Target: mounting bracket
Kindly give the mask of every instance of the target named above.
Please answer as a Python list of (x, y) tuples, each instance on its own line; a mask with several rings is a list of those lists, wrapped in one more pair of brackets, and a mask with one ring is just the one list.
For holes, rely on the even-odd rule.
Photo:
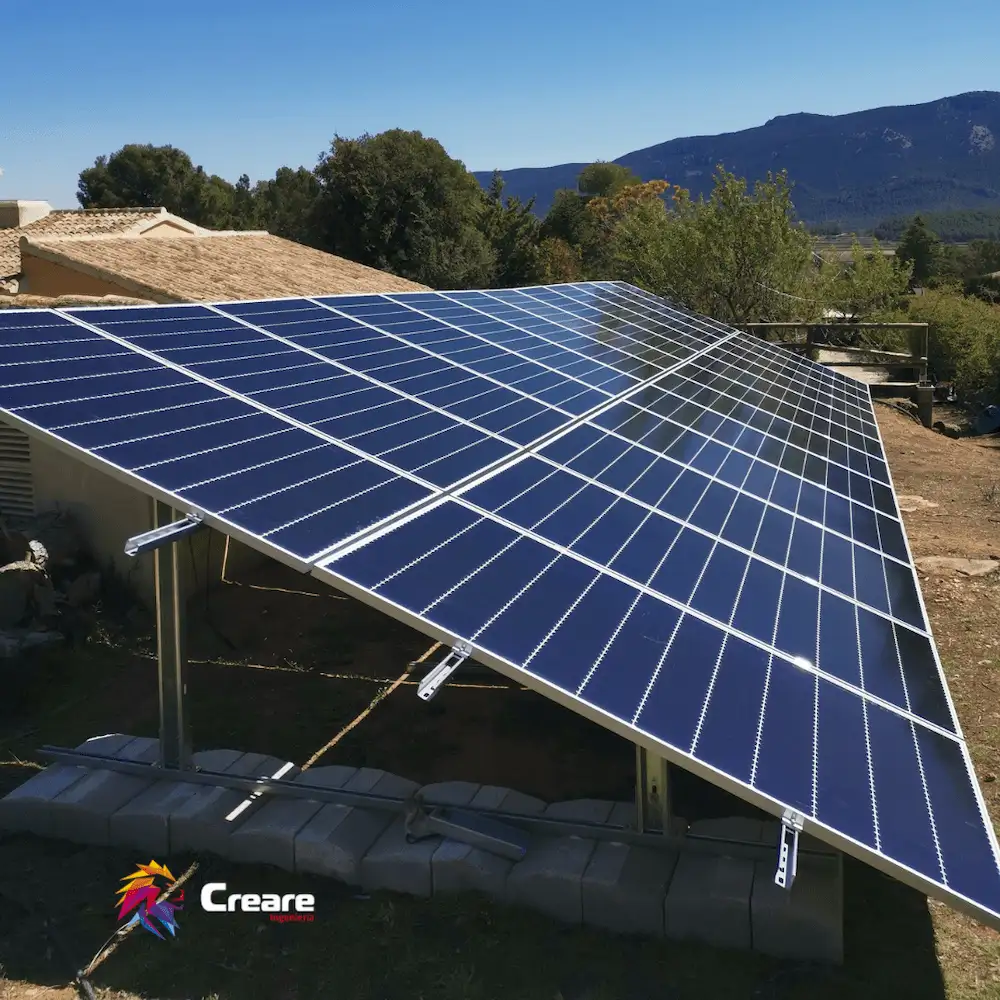
[(782, 815), (778, 849), (778, 861), (774, 881), (777, 886), (790, 890), (796, 877), (799, 836), (803, 829), (805, 816), (793, 809), (786, 809)]
[(150, 530), (129, 538), (125, 545), (125, 553), (133, 557), (159, 548), (165, 545), (170, 544), (198, 530), (203, 524), (203, 518), (201, 514), (188, 513), (182, 519), (159, 525)]
[(419, 683), (417, 693), (419, 698), (428, 702), (433, 697), (448, 678), (472, 653), (472, 646), (465, 642), (458, 642), (441, 662), (428, 673)]

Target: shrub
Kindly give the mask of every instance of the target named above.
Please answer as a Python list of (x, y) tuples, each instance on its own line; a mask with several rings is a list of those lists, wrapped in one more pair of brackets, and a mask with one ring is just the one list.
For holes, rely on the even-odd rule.
[(897, 314), (896, 318), (928, 323), (928, 365), (938, 379), (953, 382), (960, 394), (971, 401), (985, 402), (1000, 397), (1000, 308), (975, 298), (965, 297), (951, 290), (931, 290), (908, 300), (904, 317)]

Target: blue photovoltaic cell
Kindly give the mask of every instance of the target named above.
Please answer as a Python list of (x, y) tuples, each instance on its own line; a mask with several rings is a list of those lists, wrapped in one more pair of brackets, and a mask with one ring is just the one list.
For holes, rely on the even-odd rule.
[(868, 391), (857, 381), (618, 282), (596, 282), (486, 291), (347, 296), (224, 304), (74, 311), (93, 330), (48, 311), (0, 314), (0, 409), (177, 501), (317, 567), (317, 574), (428, 632), (469, 642), (482, 659), (576, 701), (580, 711), (627, 736), (632, 734), (776, 813), (791, 805), (813, 821), (806, 828), (894, 869), (902, 877), (1000, 925), (1000, 873), (996, 849), (932, 643)]
[(513, 453), (518, 445), (401, 395), (388, 386), (376, 384), (321, 357), (315, 357), (255, 329), (199, 306), (169, 315), (103, 310), (96, 317), (88, 311), (78, 313), (80, 318), (167, 361), (362, 450), (439, 487), (446, 487)]
[[(1000, 872), (961, 743), (861, 692), (856, 675), (840, 684), (729, 631), (726, 624), (696, 616), (652, 592), (451, 499), (323, 567), (334, 582), (349, 583), (416, 616), (416, 620), (470, 641), (477, 650), (578, 700), (598, 719), (614, 720), (689, 759), (702, 762), (778, 802), (797, 809), (864, 848), (909, 869), (945, 891), (958, 892), (995, 919), (1000, 913)], [(711, 566), (722, 550), (715, 547), (702, 582), (713, 572), (712, 594), (730, 590), (742, 563), (730, 549), (715, 570)], [(758, 602), (749, 617), (759, 621), (782, 602), (763, 580), (746, 578), (742, 593)], [(498, 494), (514, 494), (532, 483), (538, 470), (524, 470)], [(647, 568), (662, 549), (663, 541), (648, 545)], [(944, 829), (938, 854), (930, 831)], [(795, 613), (817, 620), (798, 599)]]
[(211, 512), (241, 530), (262, 538), (303, 560), (394, 512), (432, 494), (428, 488), (234, 399), (220, 390), (129, 350), (56, 315), (34, 312), (0, 317), (0, 405), (6, 412), (179, 499)]

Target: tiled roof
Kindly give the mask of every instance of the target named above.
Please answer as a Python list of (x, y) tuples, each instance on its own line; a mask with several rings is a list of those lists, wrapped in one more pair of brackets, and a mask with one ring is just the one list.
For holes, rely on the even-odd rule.
[(145, 238), (134, 236), (42, 240), (22, 229), (25, 240), (23, 252), (44, 257), (118, 284), (132, 294), (161, 301), (217, 301), (288, 296), (424, 290), (426, 286), (274, 236), (260, 233), (204, 233), (193, 236)]
[(55, 210), (46, 216), (19, 228), (0, 229), (0, 278), (13, 276), (20, 272), (19, 238), (23, 235), (42, 238), (49, 238), (76, 235), (95, 235), (120, 234), (165, 215), (165, 210), (158, 208), (127, 208), (119, 209)]

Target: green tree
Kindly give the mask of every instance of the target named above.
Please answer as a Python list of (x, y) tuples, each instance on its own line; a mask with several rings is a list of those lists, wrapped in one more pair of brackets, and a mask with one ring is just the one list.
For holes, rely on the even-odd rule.
[(647, 185), (627, 187), (614, 199), (594, 199), (587, 208), (601, 223), (609, 276), (637, 282), (657, 294), (665, 295), (691, 308), (737, 325), (747, 322), (807, 317), (821, 306), (813, 290), (811, 238), (803, 226), (794, 222), (787, 174), (769, 175), (749, 190), (746, 181), (719, 167), (714, 176), (714, 187), (709, 199), (692, 200), (688, 191), (675, 186), (668, 206), (662, 199), (666, 185), (658, 192)]
[(829, 307), (843, 313), (849, 320), (862, 320), (895, 307), (908, 290), (912, 272), (912, 265), (886, 255), (878, 241), (874, 239), (871, 248), (863, 247), (855, 236), (853, 241), (850, 264), (846, 267), (837, 259), (826, 260), (823, 275), (823, 299)]
[(317, 247), (434, 287), (481, 287), (489, 282), (494, 267), (493, 254), (479, 226), (484, 197), (476, 179), (460, 161), (451, 158), (436, 140), (425, 138), (420, 132), (397, 129), (353, 139), (336, 136), (315, 170), (320, 189), (312, 210), (311, 229)]
[(927, 226), (922, 217), (918, 215), (912, 221), (903, 234), (895, 253), (899, 260), (912, 265), (912, 283), (917, 286), (924, 286), (935, 274), (939, 256), (940, 242), (935, 234)]
[(301, 243), (311, 244), (313, 237), (310, 227), (315, 206), (320, 190), (320, 184), (314, 172), (304, 167), (297, 168), (281, 167), (277, 171), (273, 179), (258, 182), (253, 189), (254, 224), (251, 228), (262, 228), (273, 234)]
[(490, 186), (485, 195), (485, 206), (479, 225), (494, 255), (494, 267), (490, 283), (492, 287), (512, 287), (529, 284), (537, 280), (541, 222), (532, 212), (534, 198), (522, 205), (519, 198), (503, 198), (504, 181), (499, 171), (494, 171)]
[(586, 201), (573, 189), (560, 189), (555, 192), (552, 204), (542, 223), (541, 235), (543, 239), (558, 239), (573, 247), (581, 247), (593, 238), (594, 230), (593, 218), (586, 213)]
[(581, 256), (578, 249), (559, 237), (549, 237), (541, 241), (538, 252), (538, 281), (547, 284), (578, 281), (583, 276)]
[(207, 174), (201, 166), (195, 166), (188, 155), (175, 147), (129, 144), (109, 156), (99, 156), (92, 167), (84, 169), (79, 176), (77, 199), (83, 208), (161, 207), (196, 224), (210, 228), (227, 228), (232, 216), (234, 188), (220, 176)]
[(596, 161), (583, 168), (577, 179), (577, 189), (584, 198), (596, 197), (610, 198), (616, 195), (626, 186), (641, 184), (642, 180), (627, 167), (612, 162)]

